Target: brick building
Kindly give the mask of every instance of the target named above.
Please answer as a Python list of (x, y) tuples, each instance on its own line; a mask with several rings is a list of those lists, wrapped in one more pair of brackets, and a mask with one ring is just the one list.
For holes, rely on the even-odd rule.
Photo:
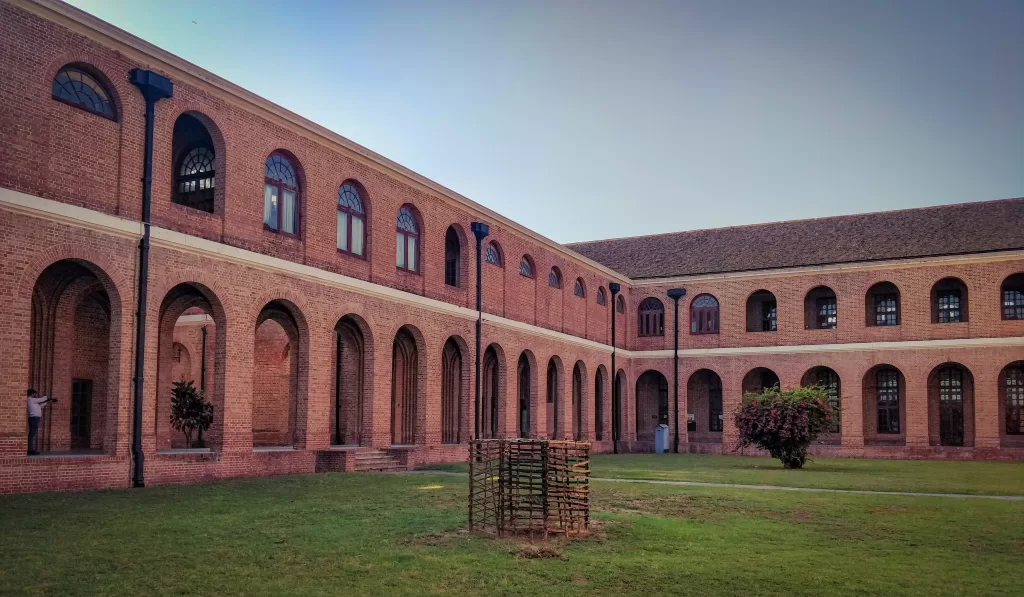
[[(460, 459), (477, 426), (482, 436), (578, 437), (594, 442), (598, 451), (650, 451), (657, 423), (674, 425), (677, 382), (680, 451), (730, 452), (737, 440), (730, 416), (745, 389), (824, 382), (842, 409), (841, 423), (815, 450), (835, 455), (930, 458), (1022, 458), (1024, 445), (1024, 199), (560, 245), (317, 125), (76, 9), (52, 0), (1, 0), (0, 16), (0, 239), (4, 256), (0, 287), (7, 322), (0, 334), (0, 493), (131, 486), (134, 443), (142, 451), (145, 484), (180, 483), (234, 477), (397, 466)], [(214, 404), (214, 423), (200, 449), (188, 449), (169, 421), (171, 383), (192, 379)], [(173, 94), (154, 103), (148, 274), (142, 277), (144, 160), (147, 152), (146, 100), (129, 78), (147, 70), (173, 82)], [(39, 456), (27, 456), (25, 391), (29, 386), (62, 400), (43, 416)], [(480, 417), (474, 422), (477, 275), (474, 221), (490, 225), (481, 252)], [(136, 412), (137, 304), (146, 287), (140, 406)], [(677, 324), (669, 289), (684, 288)], [(679, 367), (673, 372), (677, 328)]]

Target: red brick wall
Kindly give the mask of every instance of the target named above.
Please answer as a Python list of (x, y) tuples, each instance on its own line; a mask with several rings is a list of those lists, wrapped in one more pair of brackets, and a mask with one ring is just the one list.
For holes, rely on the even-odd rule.
[[(383, 292), (392, 287), (464, 307), (475, 306), (475, 240), (466, 234), (472, 221), (492, 219), (279, 118), (174, 72), (175, 97), (157, 105), (152, 218), (156, 226), (380, 285), (365, 293), (287, 268), (255, 263), (155, 237), (151, 253), (143, 409), (148, 484), (315, 471), (318, 452), (332, 443), (336, 325), (350, 315), (363, 332), (362, 411), (355, 430), (365, 448), (391, 448), (392, 343), (405, 326), (417, 343), (416, 447), (399, 454), (409, 464), (465, 458), (465, 447), (441, 444), (442, 348), (453, 337), (463, 355), (462, 421), (471, 430), (474, 319)], [(813, 366), (831, 366), (841, 377), (843, 417), (839, 445), (818, 448), (822, 453), (851, 456), (962, 458), (1024, 458), (1024, 443), (1003, 433), (998, 379), (1004, 365), (1024, 358), (1021, 346), (958, 347), (867, 345), (850, 350), (809, 350), (815, 345), (1024, 336), (1024, 323), (1000, 320), (999, 285), (1006, 276), (1024, 270), (1024, 259), (992, 259), (704, 277), (653, 284), (622, 282), (627, 311), (617, 317), (617, 346), (634, 351), (663, 351), (656, 354), (618, 352), (616, 367), (622, 371), (622, 450), (651, 448), (636, 438), (636, 381), (646, 370), (660, 371), (669, 381), (669, 424), (676, 418), (671, 349), (675, 320), (666, 289), (681, 286), (679, 386), (681, 449), (715, 449), (731, 453), (737, 442), (730, 416), (741, 399), (743, 377), (756, 366), (770, 368), (790, 388)], [(0, 492), (121, 487), (128, 485), (137, 238), (78, 221), (1, 207), (0, 247), (5, 257), (0, 288), (7, 324), (0, 332)], [(0, 3), (0, 36), (6, 77), (0, 80), (0, 133), (9, 142), (0, 145), (0, 186), (135, 221), (139, 218), (143, 107), (137, 91), (125, 82), (129, 68), (148, 66), (7, 3)], [(502, 322), (484, 323), (482, 343), (499, 351), (499, 435), (518, 435), (518, 358), (526, 352), (531, 365), (531, 436), (546, 435), (554, 417), (545, 404), (547, 363), (554, 356), (559, 364), (557, 438), (572, 435), (572, 367), (582, 369), (584, 439), (594, 439), (594, 372), (609, 365), (610, 308), (596, 306), (597, 289), (609, 281), (605, 272), (501, 223), (491, 222), (491, 236), (503, 252), (503, 268), (483, 263), (484, 307), (488, 313), (578, 337), (574, 339)], [(72, 376), (89, 375), (107, 387), (94, 389), (94, 442), (103, 454), (62, 460), (26, 458), (24, 391), (31, 381), (32, 292), (45, 268), (64, 259), (87, 266), (108, 297), (109, 309), (63, 307), (58, 345), (75, 354), (54, 358), (53, 393), (67, 396)], [(208, 454), (167, 453), (161, 450), (181, 445), (166, 425), (169, 384), (187, 365), (173, 362), (173, 342), (186, 348), (192, 378), (199, 364), (198, 328), (174, 326), (179, 314), (208, 313), (207, 392), (215, 407)], [(197, 115), (209, 128), (217, 153), (217, 207), (212, 215), (171, 203), (173, 121), (184, 112)], [(928, 375), (936, 366), (950, 362), (962, 364), (974, 379), (969, 419), (973, 447), (934, 446), (935, 426), (929, 405)], [(262, 229), (262, 185), (265, 157), (279, 148), (293, 155), (302, 179), (300, 234), (292, 239)], [(52, 73), (67, 62), (87, 62), (106, 77), (119, 107), (115, 123), (50, 99)], [(897, 367), (904, 376), (902, 444), (874, 446), (872, 400), (864, 399), (864, 374), (882, 362)], [(336, 189), (349, 178), (364, 186), (368, 234), (366, 259), (336, 251)], [(950, 275), (963, 279), (970, 292), (969, 324), (932, 324), (930, 298), (933, 283)], [(418, 208), (421, 271), (409, 274), (395, 269), (394, 225), (398, 207), (408, 203)], [(881, 280), (894, 283), (901, 293), (901, 324), (890, 329), (865, 325), (866, 290)], [(706, 401), (689, 376), (703, 368), (721, 376), (725, 425), (722, 434), (701, 433)], [(838, 296), (839, 326), (834, 330), (805, 329), (804, 300), (809, 289), (829, 285)], [(778, 332), (746, 332), (746, 298), (760, 288), (773, 292), (778, 304)], [(689, 335), (689, 302), (700, 293), (714, 294), (720, 302), (720, 334)], [(659, 296), (666, 308), (664, 337), (636, 337), (636, 307), (646, 296)], [(459, 231), (463, 250), (459, 288), (444, 285), (444, 234), (453, 223)], [(291, 337), (260, 313), (270, 304), (281, 304), (295, 322)], [(596, 451), (611, 450), (611, 379), (607, 376), (603, 396), (605, 431)], [(698, 418), (698, 432), (690, 442), (684, 427), (690, 404)], [(66, 289), (58, 302), (75, 304), (84, 284)], [(534, 259), (534, 278), (518, 274), (524, 253)], [(563, 274), (560, 290), (547, 285), (552, 266)], [(287, 451), (252, 451), (260, 444), (285, 444)], [(573, 296), (576, 277), (584, 279), (586, 297)], [(720, 347), (731, 352), (693, 352)], [(343, 385), (347, 401), (355, 386)]]

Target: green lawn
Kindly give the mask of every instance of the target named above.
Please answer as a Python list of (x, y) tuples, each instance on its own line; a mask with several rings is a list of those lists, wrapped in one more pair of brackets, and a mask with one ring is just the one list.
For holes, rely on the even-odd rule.
[[(835, 489), (1005, 495), (1024, 495), (1024, 462), (932, 461), (816, 458), (808, 462), (803, 470), (785, 470), (779, 461), (766, 457), (697, 455), (693, 454), (625, 454), (621, 455), (595, 455), (592, 460), (592, 475), (603, 478), (648, 479)], [(440, 470), (466, 471), (464, 462), (430, 467)]]
[(1021, 564), (1024, 560), (1024, 503), (958, 498), (824, 494), (594, 482), (593, 486), (595, 530), (589, 539), (554, 545), (564, 559), (529, 559), (516, 556), (524, 544), (465, 533), (465, 479), (448, 475), (388, 475), (322, 474), (201, 485), (87, 493), (0, 497), (0, 595), (510, 595), (649, 594), (728, 595), (1021, 595)]

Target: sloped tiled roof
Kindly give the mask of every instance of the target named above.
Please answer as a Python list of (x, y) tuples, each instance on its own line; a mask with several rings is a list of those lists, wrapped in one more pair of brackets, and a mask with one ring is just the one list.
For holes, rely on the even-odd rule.
[(893, 259), (1024, 249), (1024, 198), (1001, 200), (752, 225), (575, 243), (566, 247), (631, 278), (640, 279)]

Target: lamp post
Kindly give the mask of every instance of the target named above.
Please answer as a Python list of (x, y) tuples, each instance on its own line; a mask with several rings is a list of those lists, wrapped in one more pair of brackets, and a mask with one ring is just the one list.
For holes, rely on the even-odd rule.
[(619, 422), (620, 414), (620, 406), (619, 387), (615, 365), (616, 347), (616, 318), (617, 304), (616, 297), (621, 289), (621, 285), (615, 282), (609, 282), (609, 288), (612, 299), (611, 336), (612, 352), (611, 356), (612, 412), (612, 429), (613, 453), (618, 455), (618, 447), (620, 428)]
[(673, 452), (679, 453), (679, 391), (678, 375), (679, 357), (678, 353), (679, 349), (679, 327), (678, 323), (679, 315), (679, 299), (686, 295), (686, 290), (681, 288), (668, 289), (667, 294), (674, 302), (674, 365), (673, 369), (674, 385), (674, 429)]
[(481, 222), (471, 222), (471, 229), (476, 239), (476, 307), (478, 314), (475, 330), (475, 391), (474, 414), (474, 439), (480, 439), (480, 400), (481, 382), (480, 378), (481, 360), (482, 303), (482, 241), (489, 233), (489, 226)]

